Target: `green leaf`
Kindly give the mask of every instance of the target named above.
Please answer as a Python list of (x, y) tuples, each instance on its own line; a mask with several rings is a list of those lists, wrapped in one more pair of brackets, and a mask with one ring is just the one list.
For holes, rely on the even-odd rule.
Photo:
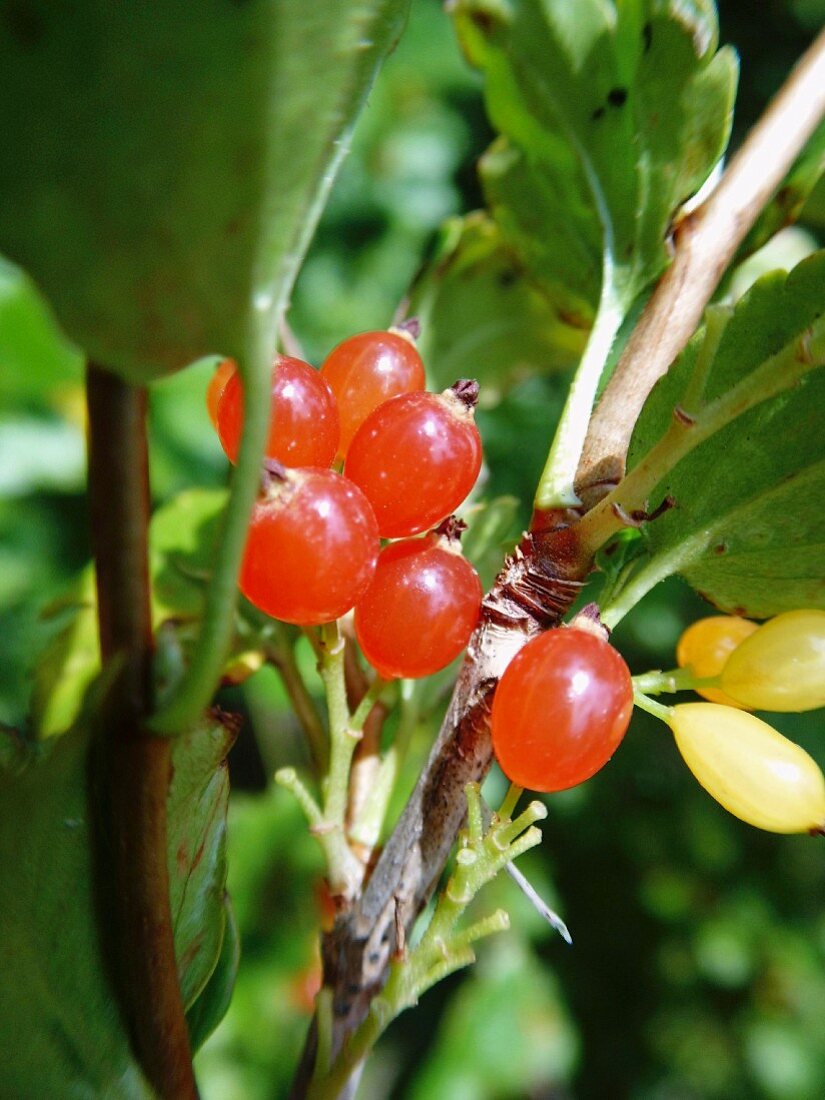
[[(101, 954), (93, 881), (87, 781), (88, 730), (79, 725), (64, 736), (21, 750), (21, 742), (2, 730), (0, 761), (12, 761), (13, 767), (0, 769), (0, 859), (5, 872), (0, 880), (0, 910), (3, 914), (4, 969), (0, 992), (0, 1047), (3, 1051), (3, 1087), (7, 1095), (152, 1097), (133, 1057), (109, 983), (107, 968)], [(228, 785), (224, 757), (234, 737), (231, 727), (214, 723), (174, 742), (174, 778), (168, 801), (170, 885), (178, 962), (185, 1001), (191, 1007), (217, 968), (224, 938), (225, 818)], [(215, 995), (212, 1020), (220, 999)]]
[(569, 1080), (576, 1060), (577, 1042), (554, 980), (547, 969), (540, 966), (533, 952), (514, 936), (508, 936), (506, 943), (488, 946), (482, 959), (450, 1001), (434, 1047), (415, 1080), (410, 1095), (413, 1100), (425, 1100), (436, 1095), (455, 1100), (489, 1100), (509, 1096), (551, 1095)]
[(192, 1052), (196, 1053), (222, 1020), (229, 1007), (240, 961), (240, 934), (229, 895), (224, 895), (225, 927), (219, 958), (205, 987), (186, 1013)]
[(778, 271), (759, 280), (737, 306), (709, 363), (702, 353), (701, 334), (692, 342), (666, 377), (653, 389), (634, 432), (628, 462), (630, 473), (672, 425), (674, 407), (680, 403), (696, 421), (685, 433), (710, 431), (706, 438), (663, 473), (650, 498), (652, 508), (671, 495), (676, 506), (642, 528), (649, 556), (617, 600), (624, 606), (658, 579), (677, 571), (721, 609), (760, 618), (797, 607), (825, 607), (825, 575), (822, 568), (825, 545), (825, 337), (825, 251), (802, 261), (789, 275)]
[(490, 587), (500, 569), (504, 553), (510, 549), (519, 536), (518, 517), (518, 500), (512, 496), (501, 496), (469, 507), (463, 516), (468, 526), (462, 537), (462, 552), (478, 571), (485, 591)]
[(0, 1046), (3, 1051), (3, 1089), (9, 1096), (110, 1096), (148, 1100), (153, 1095), (132, 1055), (100, 953), (93, 893), (86, 788), (87, 734), (79, 730), (31, 752), (28, 767), (17, 775), (0, 774), (0, 910), (3, 915), (3, 980), (0, 984)]
[(206, 586), (211, 578), (218, 535), (228, 495), (225, 489), (191, 489), (178, 494), (155, 512), (151, 522), (150, 536), (153, 589), (153, 617), (156, 623), (166, 618), (191, 619), (200, 617)]
[(481, 400), (486, 406), (497, 399), (501, 391), (523, 376), (572, 366), (583, 349), (587, 332), (564, 321), (554, 306), (526, 276), (525, 270), (513, 251), (504, 246), (498, 225), (481, 212), (445, 223), (436, 254), (412, 289), (409, 312), (421, 320), (419, 347), (433, 390), (444, 389), (460, 377), (474, 377), (481, 385)]
[(226, 816), (229, 792), (229, 777), (225, 758), (237, 735), (237, 724), (224, 718), (206, 728), (198, 728), (175, 739), (173, 746), (173, 774), (168, 797), (167, 843), (170, 869), (170, 899), (181, 990), (185, 1008), (192, 1006), (205, 987), (219, 959), (225, 928), (224, 894), (226, 878)]
[(210, 351), (240, 357), (256, 315), (270, 318), (283, 307), (357, 115), (380, 62), (400, 33), (409, 0), (344, 0), (336, 4), (309, 4), (302, 0), (209, 0), (196, 4), (180, 0), (158, 6), (22, 0), (0, 24), (0, 248), (29, 271), (50, 300), (65, 331), (92, 358), (136, 382), (173, 370)]
[(48, 387), (79, 379), (82, 365), (81, 357), (63, 338), (46, 304), (31, 281), (21, 270), (0, 258), (0, 398), (22, 402), (40, 402), (45, 397)]
[(61, 734), (72, 727), (81, 711), (86, 693), (100, 672), (100, 661), (94, 571), (89, 566), (72, 586), (66, 597), (45, 611), (43, 617), (54, 624), (56, 631), (41, 652), (34, 665), (29, 713), (32, 727), (38, 738), (46, 738)]
[(634, 299), (663, 271), (668, 261), (666, 241), (671, 220), (681, 204), (699, 189), (727, 144), (737, 72), (736, 56), (728, 49), (717, 50), (716, 8), (707, 0), (635, 0), (618, 4), (603, 0), (546, 0), (542, 4), (516, 0), (458, 0), (454, 8), (458, 31), (469, 60), (485, 73), (488, 112), (502, 137), (487, 155), (483, 169), (484, 185), (499, 226), (528, 267), (567, 308), (592, 312), (600, 295), (626, 313)]
[[(150, 530), (150, 559), (153, 621), (156, 628), (173, 619), (175, 627), (174, 637), (159, 635), (156, 669), (161, 679), (175, 679), (180, 670), (170, 669), (170, 657), (176, 657), (179, 665), (184, 659), (184, 652), (193, 641), (193, 626), (199, 624), (206, 587), (211, 576), (215, 542), (227, 496), (226, 490), (196, 489), (179, 494), (153, 514)], [(34, 737), (41, 738), (55, 736), (69, 730), (79, 716), (87, 692), (100, 672), (96, 598), (93, 568), (89, 567), (74, 581), (64, 597), (44, 612), (46, 623), (53, 622), (52, 633), (33, 665), (30, 717)], [(228, 657), (229, 661), (249, 644), (240, 640)]]

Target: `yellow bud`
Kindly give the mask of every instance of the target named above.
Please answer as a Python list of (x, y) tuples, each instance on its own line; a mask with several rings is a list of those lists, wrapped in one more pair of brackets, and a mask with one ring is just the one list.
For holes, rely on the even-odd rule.
[(702, 786), (724, 807), (742, 820), (764, 830), (780, 833), (802, 833), (825, 828), (825, 778), (816, 762), (799, 746), (787, 739), (766, 723), (748, 712), (712, 703), (693, 703), (674, 706), (671, 713), (670, 723), (678, 747), (686, 763)]
[(798, 712), (825, 706), (825, 610), (797, 610), (781, 614), (763, 624), (732, 653), (722, 672), (721, 683), (726, 693), (750, 708), (781, 712)]
[[(733, 650), (758, 628), (758, 624), (738, 616), (721, 615), (708, 617), (696, 621), (683, 632), (677, 646), (677, 662), (680, 668), (689, 668), (697, 680), (719, 676)], [(712, 702), (739, 707), (743, 705), (716, 688), (697, 688), (697, 693)]]

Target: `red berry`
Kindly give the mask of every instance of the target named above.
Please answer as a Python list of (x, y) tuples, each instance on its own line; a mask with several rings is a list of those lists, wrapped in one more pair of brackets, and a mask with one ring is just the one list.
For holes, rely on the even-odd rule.
[(610, 759), (626, 732), (633, 708), (633, 692), (629, 670), (620, 655), (605, 641), (586, 630), (573, 627), (552, 629), (528, 642), (508, 666), (497, 687), (493, 703), (491, 721), (494, 750), (500, 766), (511, 781), (529, 789), (548, 792), (566, 789), (587, 780)]
[[(327, 383), (313, 367), (301, 360), (279, 355), (273, 365), (271, 380), (271, 407), (269, 431), (265, 455), (289, 467), (306, 466), (330, 466), (336, 454), (340, 430), (338, 413), (334, 396)], [(221, 444), (230, 461), (235, 462), (243, 428), (243, 390), (240, 374), (236, 373), (227, 383), (218, 403), (217, 426)]]
[(473, 410), (452, 389), (441, 394), (413, 393), (395, 397), (374, 410), (356, 433), (349, 448), (345, 469), (346, 475), (362, 489), (374, 508), (381, 535), (388, 538), (408, 536), (431, 528), (456, 509), (471, 491), (480, 470), (482, 457), (481, 442), (473, 417)]
[(242, 592), (257, 608), (282, 621), (313, 626), (336, 619), (351, 609), (366, 590), (372, 578), (380, 546), (376, 522), (370, 506), (359, 489), (333, 470), (307, 468), (285, 470), (281, 479), (274, 480), (265, 497), (254, 506), (239, 581)]
[(225, 359), (218, 364), (208, 385), (206, 396), (207, 411), (214, 428), (218, 428), (217, 413), (218, 405), (229, 380), (236, 372), (236, 366), (233, 360)]
[(358, 334), (346, 339), (333, 350), (321, 366), (321, 373), (330, 386), (337, 399), (341, 423), (340, 456), (344, 456), (356, 431), (370, 413), (382, 403), (400, 394), (425, 390), (424, 366), (411, 338), (397, 331), (376, 331)]
[(423, 677), (443, 668), (465, 648), (479, 617), (482, 595), (481, 583), (473, 566), (461, 555), (458, 543), (432, 533), (423, 538), (408, 539), (388, 545), (381, 552), (373, 579), (365, 594), (356, 605), (354, 618), (356, 635), (365, 657), (383, 678)]

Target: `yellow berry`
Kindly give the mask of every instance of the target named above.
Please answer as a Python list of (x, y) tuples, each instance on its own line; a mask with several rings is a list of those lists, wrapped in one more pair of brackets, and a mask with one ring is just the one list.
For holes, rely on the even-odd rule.
[[(677, 646), (677, 662), (680, 668), (689, 668), (697, 680), (719, 676), (733, 650), (758, 628), (758, 624), (738, 616), (721, 615), (704, 618), (695, 622), (682, 633)], [(744, 706), (717, 688), (697, 688), (697, 693), (715, 703), (738, 707)]]
[(737, 648), (724, 666), (720, 682), (726, 693), (748, 708), (782, 712), (798, 712), (825, 706), (825, 610), (797, 610), (781, 614), (766, 622)]
[(669, 721), (678, 747), (686, 763), (702, 786), (725, 808), (745, 822), (768, 831), (780, 833), (802, 833), (825, 828), (825, 779), (819, 767), (809, 754), (756, 716), (744, 711), (712, 703), (693, 703), (674, 706)]

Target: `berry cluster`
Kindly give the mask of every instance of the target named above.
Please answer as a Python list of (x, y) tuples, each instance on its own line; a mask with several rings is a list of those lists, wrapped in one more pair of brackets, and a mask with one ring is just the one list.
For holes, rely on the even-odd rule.
[[(271, 406), (263, 491), (253, 511), (238, 585), (256, 607), (282, 621), (308, 626), (335, 620), (355, 607), (355, 632), (365, 655), (383, 678), (425, 676), (445, 666), (465, 647), (479, 616), (482, 592), (475, 569), (460, 555), (460, 526), (451, 516), (473, 488), (482, 463), (481, 443), (474, 421), (478, 384), (464, 379), (440, 394), (425, 391), (425, 370), (410, 334), (403, 330), (357, 334), (336, 346), (318, 370), (295, 357), (277, 356), (272, 367)], [(232, 364), (223, 362), (214, 375), (207, 394), (207, 407), (227, 457), (234, 463), (243, 429), (243, 385)], [(381, 539), (401, 539), (383, 547)]]

